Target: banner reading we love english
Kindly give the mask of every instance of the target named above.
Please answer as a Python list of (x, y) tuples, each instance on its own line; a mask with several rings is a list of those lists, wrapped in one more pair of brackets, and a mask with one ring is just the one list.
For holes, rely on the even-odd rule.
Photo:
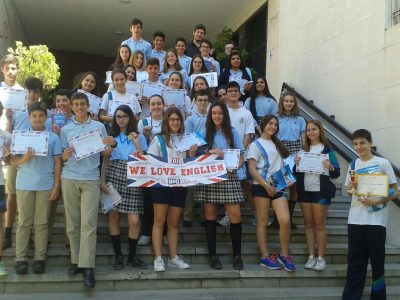
[(211, 184), (226, 180), (228, 179), (224, 161), (216, 155), (205, 154), (194, 158), (178, 159), (171, 159), (167, 162), (164, 158), (150, 155), (145, 155), (131, 156), (127, 168), (127, 179), (129, 187), (183, 187), (207, 184)]

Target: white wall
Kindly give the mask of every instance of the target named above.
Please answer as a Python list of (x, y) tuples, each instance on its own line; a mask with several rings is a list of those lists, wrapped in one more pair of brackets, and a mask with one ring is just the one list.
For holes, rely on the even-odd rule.
[(15, 41), (17, 40), (26, 41), (26, 36), (25, 34), (17, 13), (13, 5), (11, 0), (0, 0), (0, 56), (7, 54), (7, 47), (15, 47)]
[(282, 82), (287, 82), (307, 98), (314, 99), (316, 104), (325, 112), (336, 116), (336, 120), (350, 131), (360, 128), (370, 129), (379, 152), (388, 157), (395, 165), (400, 166), (400, 157), (398, 153), (398, 143), (400, 136), (400, 24), (385, 30), (386, 18), (385, 1), (371, 0), (358, 1), (338, 0), (305, 0), (301, 1), (283, 0), (268, 0), (267, 75), (269, 84), (274, 94), (279, 94)]

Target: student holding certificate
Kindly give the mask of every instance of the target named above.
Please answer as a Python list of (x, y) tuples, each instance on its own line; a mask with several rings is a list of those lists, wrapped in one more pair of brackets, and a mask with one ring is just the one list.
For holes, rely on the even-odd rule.
[(122, 69), (129, 64), (129, 63), (131, 56), (131, 50), (129, 46), (125, 45), (120, 45), (117, 50), (117, 53), (116, 58), (114, 62), (110, 67), (109, 70), (112, 71), (115, 69)]
[[(309, 256), (305, 266), (306, 269), (311, 269), (319, 271), (323, 271), (326, 267), (326, 262), (324, 258), (326, 247), (326, 225), (327, 213), (331, 200), (335, 196), (336, 186), (330, 179), (340, 177), (340, 168), (335, 153), (330, 147), (326, 137), (324, 129), (320, 121), (316, 120), (309, 120), (306, 126), (306, 136), (304, 144), (304, 151), (317, 157), (320, 156), (315, 162), (322, 170), (320, 174), (296, 171), (297, 182), (296, 185), (298, 198), (296, 199), (300, 204), (304, 220), (305, 232)], [(300, 167), (298, 166), (302, 158), (298, 155), (295, 159), (296, 164), (295, 169)], [(317, 255), (315, 255), (315, 245), (317, 245)], [(322, 155), (326, 155), (325, 159)]]
[(163, 72), (159, 79), (163, 84), (168, 86), (169, 77), (171, 73), (175, 71), (180, 72), (183, 78), (183, 83), (185, 86), (188, 82), (188, 75), (186, 70), (182, 68), (182, 67), (179, 62), (178, 55), (175, 49), (169, 49), (166, 53), (165, 57), (164, 64)]
[[(157, 272), (165, 271), (165, 266), (162, 257), (162, 242), (163, 228), (166, 221), (168, 228), (168, 249), (169, 254), (167, 266), (175, 268), (186, 269), (190, 268), (189, 264), (185, 263), (181, 257), (177, 255), (178, 245), (178, 232), (180, 216), (185, 205), (186, 192), (186, 188), (182, 187), (153, 187), (150, 191), (153, 204), (154, 214), (154, 220), (152, 234), (153, 250), (155, 259), (154, 262), (154, 270)], [(177, 134), (182, 135), (184, 132), (184, 119), (179, 109), (175, 107), (169, 107), (165, 112), (162, 125), (161, 132), (155, 136), (148, 149), (148, 153), (156, 156), (160, 156), (166, 159), (175, 158), (184, 159), (187, 155), (194, 157), (198, 146), (194, 145), (187, 151), (183, 152), (179, 152), (175, 150), (172, 144), (171, 134)]]
[[(371, 133), (365, 129), (358, 129), (352, 135), (353, 146), (359, 157), (350, 163), (345, 183), (352, 197), (348, 220), (348, 260), (346, 283), (343, 293), (342, 299), (346, 300), (361, 299), (363, 294), (368, 264), (369, 260), (371, 262), (372, 278), (371, 299), (386, 299), (386, 290), (384, 270), (385, 254), (385, 246), (386, 230), (388, 218), (388, 208), (387, 204), (399, 196), (397, 181), (392, 167), (389, 161), (381, 157), (378, 157), (372, 154), (371, 149), (373, 143)], [(386, 177), (385, 184), (388, 196), (386, 197), (374, 197), (367, 195), (359, 195), (357, 191), (364, 188), (373, 192), (373, 187), (362, 187), (358, 177), (363, 174), (368, 174), (371, 176)]]
[[(286, 271), (291, 272), (297, 270), (289, 254), (290, 228), (289, 212), (287, 201), (287, 194), (284, 190), (282, 191), (277, 190), (275, 186), (271, 184), (271, 176), (282, 169), (283, 165), (283, 159), (289, 156), (288, 151), (277, 137), (279, 130), (279, 123), (276, 115), (267, 115), (262, 118), (260, 124), (261, 136), (250, 145), (248, 153), (249, 165), (249, 171), (253, 178), (252, 191), (256, 208), (257, 216), (257, 241), (261, 255), (260, 266), (272, 269), (281, 269), (281, 265)], [(279, 235), (281, 248), (280, 253), (277, 257), (269, 252), (266, 239), (268, 219), (268, 212), (271, 205), (280, 224), (280, 230)]]
[[(220, 204), (224, 205), (230, 221), (230, 235), (232, 244), (233, 256), (233, 268), (236, 270), (243, 270), (243, 264), (241, 254), (241, 249), (242, 229), (240, 205), (243, 201), (243, 194), (239, 179), (235, 170), (228, 172), (228, 180), (219, 182), (214, 184), (200, 186), (195, 190), (194, 200), (204, 204), (206, 238), (209, 252), (209, 262), (211, 267), (215, 269), (221, 269), (222, 265), (216, 252), (217, 210), (217, 205)], [(241, 139), (237, 131), (231, 125), (229, 114), (226, 105), (219, 101), (215, 101), (211, 105), (207, 115), (206, 130), (201, 132), (207, 143), (208, 153), (215, 154), (223, 158), (224, 154), (223, 149), (240, 149), (241, 153), (238, 168), (243, 165), (243, 154), (244, 150)]]
[[(67, 233), (70, 243), (71, 261), (71, 265), (68, 272), (71, 276), (83, 272), (84, 274), (84, 286), (92, 288), (95, 286), (94, 270), (95, 263), (97, 222), (100, 193), (99, 167), (100, 161), (100, 156), (99, 152), (91, 153), (93, 141), (97, 142), (100, 137), (94, 133), (92, 135), (88, 135), (89, 132), (100, 132), (103, 138), (101, 142), (105, 145), (117, 146), (112, 136), (108, 137), (104, 125), (97, 121), (93, 120), (88, 116), (89, 100), (85, 94), (81, 93), (75, 93), (71, 99), (72, 107), (75, 117), (72, 123), (68, 124), (61, 129), (60, 137), (63, 150), (62, 159), (64, 165), (61, 176), (63, 201), (64, 201)], [(88, 152), (86, 156), (78, 161), (76, 155), (77, 149), (72, 148), (69, 141), (86, 135), (93, 138), (87, 145), (84, 144), (80, 145), (79, 153), (84, 152), (86, 147)]]
[[(19, 211), (17, 228), (16, 233), (16, 265), (15, 267), (17, 274), (26, 274), (28, 271), (28, 248), (32, 229), (34, 233), (34, 262), (32, 266), (34, 274), (44, 274), (46, 266), (45, 263), (47, 251), (48, 233), (48, 220), (51, 201), (55, 201), (59, 197), (60, 189), (61, 155), (61, 144), (57, 135), (49, 131), (48, 147), (47, 156), (37, 156), (32, 148), (29, 148), (27, 152), (22, 156), (11, 156), (10, 160), (11, 164), (19, 166), (16, 181), (17, 202)], [(46, 131), (45, 124), (47, 117), (47, 113), (46, 104), (37, 102), (32, 104), (28, 107), (29, 117), (31, 125), (31, 131)]]
[[(100, 97), (99, 81), (98, 77), (96, 73), (92, 71), (89, 71), (84, 73), (81, 77), (79, 81), (79, 84), (73, 89), (73, 93), (77, 92), (78, 89), (84, 90), (84, 91), (92, 94), (98, 97)], [(98, 116), (94, 114), (90, 114), (91, 119), (98, 121)]]
[[(178, 100), (179, 99), (173, 99), (173, 101), (176, 101), (176, 104), (172, 104), (178, 107), (181, 111), (186, 121), (187, 116), (188, 118), (190, 108), (191, 106), (191, 102), (190, 98), (186, 95), (186, 91), (184, 88), (184, 83), (182, 74), (179, 72), (175, 71), (170, 73), (168, 86), (169, 90), (168, 90), (164, 90), (165, 93), (168, 93), (168, 91), (173, 91), (177, 92), (177, 91), (181, 92), (175, 96), (180, 97), (182, 97)], [(167, 101), (167, 99), (164, 100)]]
[(141, 154), (148, 149), (145, 137), (137, 131), (137, 121), (130, 107), (126, 105), (121, 105), (117, 109), (113, 117), (111, 128), (111, 134), (114, 138), (117, 146), (104, 151), (104, 160), (102, 165), (101, 186), (104, 193), (110, 193), (106, 183), (111, 183), (112, 185), (122, 197), (122, 202), (115, 207), (109, 214), (109, 226), (111, 242), (112, 242), (115, 254), (114, 269), (119, 270), (124, 268), (124, 260), (122, 254), (120, 228), (120, 222), (121, 214), (127, 214), (129, 227), (128, 231), (129, 253), (127, 264), (133, 267), (146, 268), (146, 264), (136, 256), (136, 248), (139, 236), (139, 217), (143, 212), (143, 196), (141, 188), (133, 187), (127, 187), (127, 161), (130, 155)]
[[(203, 58), (200, 54), (195, 54), (192, 58), (190, 65), (189, 72), (189, 76), (190, 76), (194, 74), (200, 74), (207, 73), (208, 71)], [(193, 84), (189, 87), (192, 88)]]
[(192, 59), (191, 57), (185, 55), (186, 45), (186, 40), (182, 37), (178, 37), (175, 41), (175, 48), (177, 52), (180, 64), (189, 74), (190, 66)]
[[(127, 82), (132, 81), (136, 81), (136, 70), (134, 66), (130, 64), (127, 64), (121, 69), (126, 73), (127, 77)], [(107, 92), (109, 92), (115, 90), (114, 85), (111, 83), (108, 87)]]
[(137, 72), (141, 72), (145, 71), (145, 66), (146, 66), (145, 62), (145, 58), (144, 54), (141, 50), (138, 50), (134, 51), (129, 62), (129, 64), (134, 66)]
[(201, 91), (206, 91), (210, 93), (211, 97), (209, 101), (210, 102), (212, 102), (214, 98), (209, 87), (207, 80), (202, 76), (198, 76), (193, 82), (193, 87), (192, 85), (189, 95), (190, 100), (191, 98), (191, 107), (189, 112), (189, 116), (190, 115), (197, 111), (197, 106), (196, 108), (194, 97), (195, 99), (195, 95)]

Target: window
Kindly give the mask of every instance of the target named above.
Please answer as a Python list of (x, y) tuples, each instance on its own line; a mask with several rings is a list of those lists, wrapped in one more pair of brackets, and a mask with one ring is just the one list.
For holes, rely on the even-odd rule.
[(387, 28), (400, 24), (400, 0), (387, 0)]

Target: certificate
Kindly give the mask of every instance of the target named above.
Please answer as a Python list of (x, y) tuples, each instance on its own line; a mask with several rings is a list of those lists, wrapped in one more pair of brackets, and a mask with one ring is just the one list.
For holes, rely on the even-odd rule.
[(120, 105), (128, 105), (132, 110), (135, 115), (137, 110), (137, 109), (135, 105), (132, 103), (123, 102), (119, 101), (111, 100), (110, 102), (109, 100), (108, 112), (108, 116), (112, 117), (117, 109)]
[(32, 148), (37, 156), (47, 156), (48, 151), (49, 131), (35, 131), (17, 130), (12, 131), (11, 154), (25, 154), (28, 150), (28, 148)]
[(112, 71), (107, 71), (106, 74), (106, 78), (105, 83), (107, 84), (111, 84), (112, 82), (112, 78), (111, 74), (112, 76)]
[(109, 190), (109, 193), (102, 193), (101, 196), (101, 202), (102, 212), (105, 214), (122, 202), (122, 198), (118, 192), (113, 186), (110, 182), (106, 184)]
[(138, 71), (137, 73), (136, 71), (136, 76), (137, 82), (142, 82), (148, 79), (148, 72), (146, 71)]
[(68, 139), (70, 146), (74, 148), (75, 156), (76, 160), (80, 160), (87, 157), (100, 152), (106, 149), (107, 147), (103, 142), (103, 137), (100, 129), (95, 129), (90, 131), (79, 134)]
[(224, 154), (224, 159), (227, 171), (228, 170), (237, 170), (239, 165), (240, 155), (240, 149), (225, 149), (223, 150)]
[(232, 75), (229, 79), (229, 81), (234, 81), (238, 83), (240, 87), (240, 91), (243, 95), (244, 93), (244, 86), (246, 83), (250, 83), (252, 81), (249, 81), (240, 77), (232, 77)]
[(389, 179), (388, 175), (384, 174), (357, 174), (357, 193), (364, 195), (370, 194), (370, 196), (381, 197), (387, 197), (388, 195), (389, 183)]
[(177, 151), (183, 152), (189, 150), (192, 145), (194, 145), (201, 146), (206, 144), (206, 142), (200, 134), (196, 132), (191, 132), (193, 133), (188, 133), (181, 135), (171, 135), (171, 136), (173, 143), (173, 148)]
[(219, 86), (218, 85), (218, 77), (216, 72), (212, 72), (208, 73), (196, 74), (191, 75), (191, 86), (193, 86), (193, 83), (196, 77), (202, 76), (203, 77), (206, 79), (208, 84), (210, 88)]
[(329, 159), (327, 154), (316, 153), (304, 152), (299, 152), (298, 157), (299, 155), (300, 159), (297, 169), (298, 172), (306, 173), (319, 174), (329, 174), (327, 169), (324, 168), (322, 164), (325, 159)]
[(77, 92), (79, 92), (83, 93), (88, 97), (90, 106), (89, 107), (88, 111), (93, 114), (98, 114), (102, 102), (102, 98), (80, 89), (78, 89)]
[(143, 88), (143, 96), (150, 98), (151, 96), (156, 94), (161, 95), (162, 95), (163, 88), (161, 86), (154, 84), (148, 83), (144, 83)]
[(3, 104), (4, 108), (9, 109), (16, 111), (27, 111), (28, 91), (26, 90), (22, 90), (6, 88), (0, 88), (0, 100)]
[(178, 107), (184, 107), (185, 105), (185, 97), (186, 93), (184, 89), (180, 89), (176, 90), (167, 89), (162, 92), (163, 99), (164, 98), (165, 105), (174, 105)]
[(143, 93), (143, 84), (139, 82), (131, 81), (127, 81), (126, 84), (126, 92), (129, 94), (135, 95), (138, 99), (139, 101), (142, 97)]

